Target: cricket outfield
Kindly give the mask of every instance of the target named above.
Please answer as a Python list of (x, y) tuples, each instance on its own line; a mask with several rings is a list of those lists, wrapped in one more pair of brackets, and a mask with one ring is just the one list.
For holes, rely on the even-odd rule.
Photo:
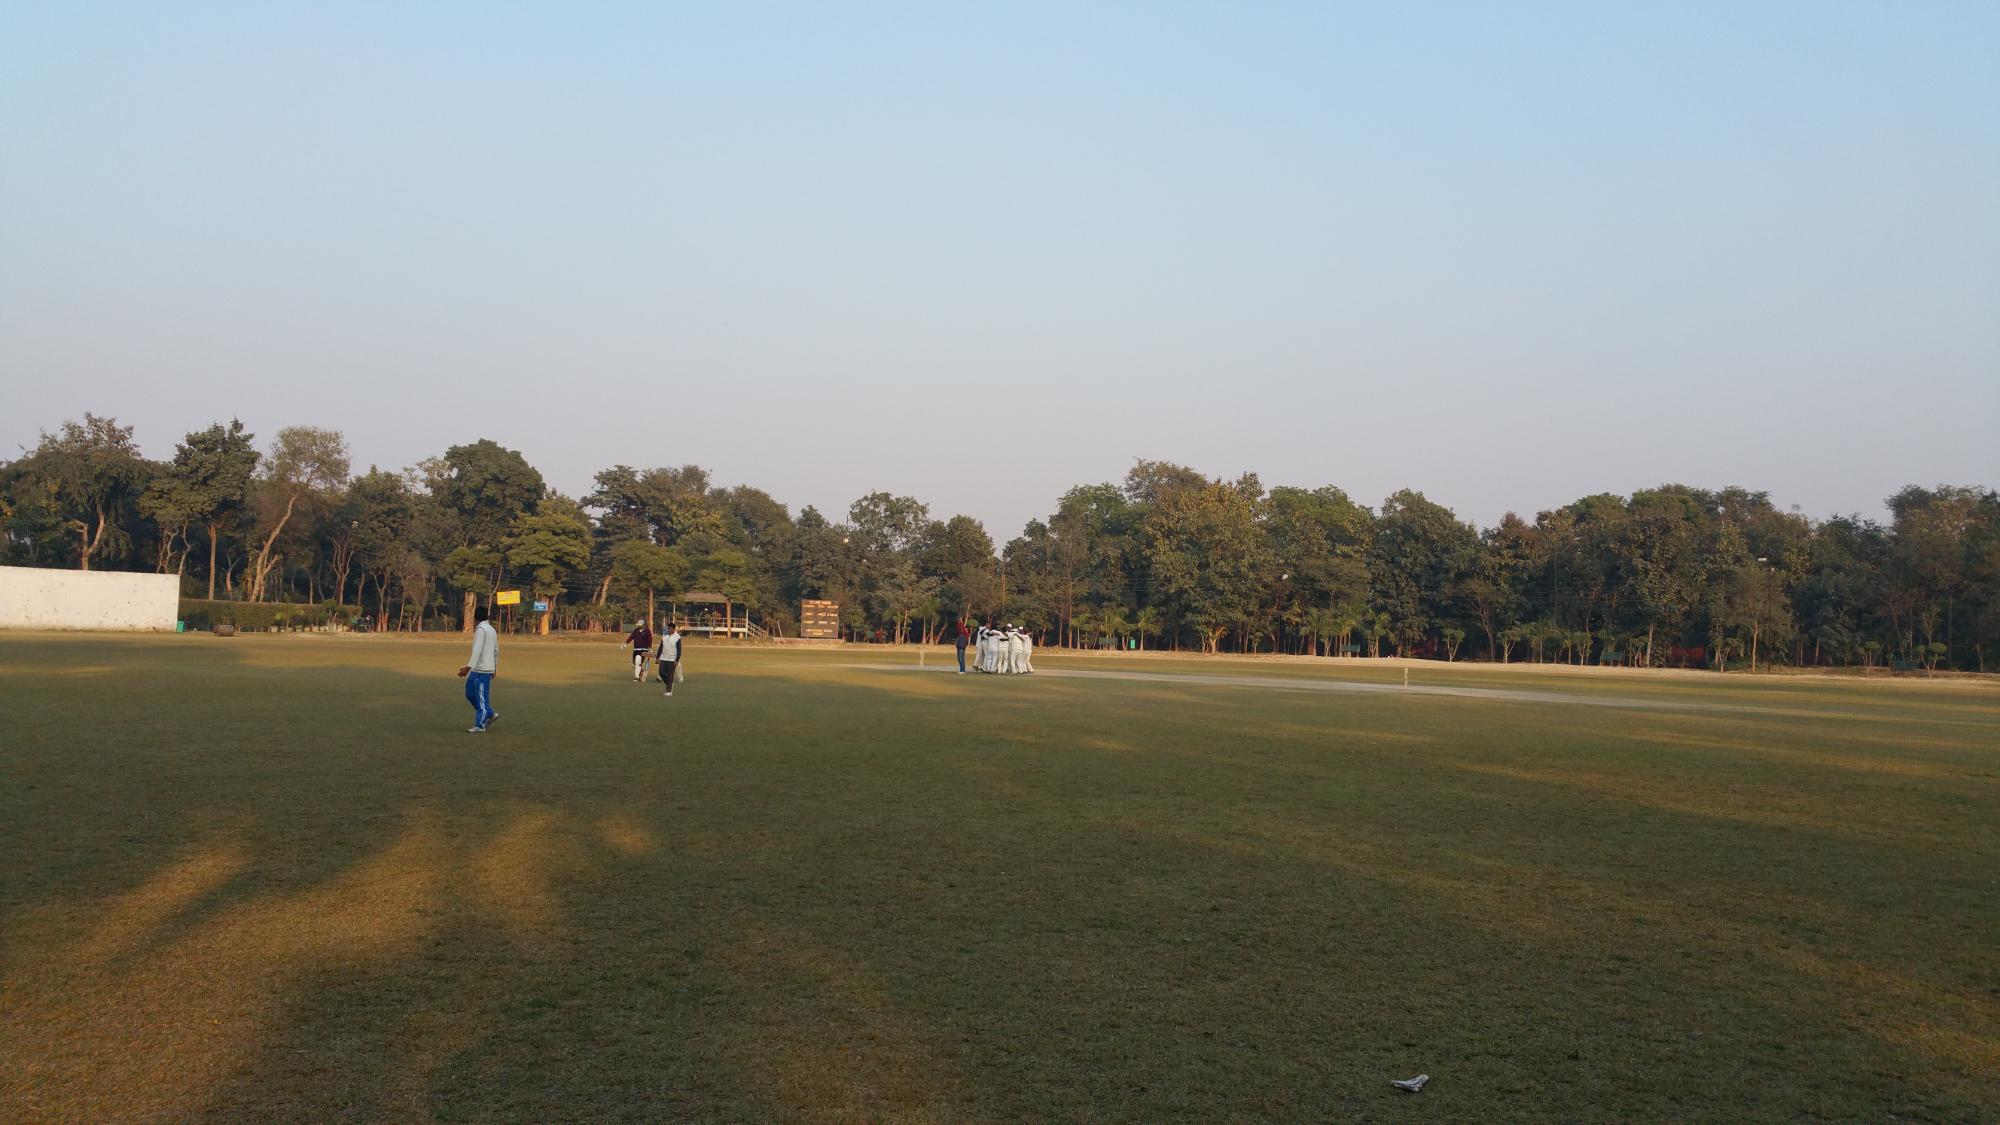
[[(0, 1119), (756, 1120), (1982, 1120), (2000, 1104), (2000, 690), (1991, 685), (1417, 667), (1327, 662), (1035, 654), (1036, 676), (950, 675), (948, 653), (865, 647), (809, 651), (688, 644), (688, 679), (672, 700), (633, 683), (616, 643), (503, 639), (494, 730), (467, 736), (460, 638), (5, 636), (0, 654)], [(1433, 1081), (1418, 1095), (1388, 1085), (1421, 1072)]]

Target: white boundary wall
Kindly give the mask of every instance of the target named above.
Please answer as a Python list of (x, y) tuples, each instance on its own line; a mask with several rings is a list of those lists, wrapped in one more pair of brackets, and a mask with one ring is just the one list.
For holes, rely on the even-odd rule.
[(174, 631), (178, 614), (180, 579), (177, 575), (13, 567), (0, 567), (0, 629)]

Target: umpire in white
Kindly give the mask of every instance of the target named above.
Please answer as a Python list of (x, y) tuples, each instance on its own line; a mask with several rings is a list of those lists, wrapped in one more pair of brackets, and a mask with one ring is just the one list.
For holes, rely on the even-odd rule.
[(676, 624), (669, 621), (659, 640), (656, 662), (658, 673), (665, 687), (664, 697), (672, 697), (676, 680), (680, 670), (682, 636)]

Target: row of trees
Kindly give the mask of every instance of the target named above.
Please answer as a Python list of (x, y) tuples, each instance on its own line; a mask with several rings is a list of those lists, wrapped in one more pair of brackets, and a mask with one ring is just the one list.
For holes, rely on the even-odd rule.
[(87, 414), (0, 468), (4, 561), (15, 565), (147, 569), (182, 575), (186, 592), (224, 599), (329, 601), (362, 606), (391, 628), (460, 627), (477, 598), (514, 586), (552, 604), (542, 627), (602, 628), (656, 613), (660, 600), (692, 590), (719, 592), (776, 634), (792, 631), (800, 598), (838, 601), (848, 630), (893, 641), (935, 639), (958, 615), (1006, 617), (1041, 632), (1045, 645), (1131, 644), (1219, 650), (1660, 664), (1872, 664), (1886, 661), (1981, 670), (2000, 635), (2000, 494), (1975, 487), (1907, 488), (1889, 500), (1889, 524), (1845, 516), (1817, 522), (1775, 508), (1763, 492), (1668, 485), (1622, 497), (1606, 493), (1480, 531), (1415, 491), (1400, 491), (1370, 510), (1334, 487), (1266, 489), (1254, 475), (1220, 482), (1173, 463), (1139, 461), (1121, 483), (1077, 486), (1000, 550), (974, 518), (935, 519), (919, 500), (875, 492), (854, 502), (841, 520), (786, 506), (752, 486), (717, 487), (698, 466), (604, 469), (587, 496), (562, 496), (517, 452), (481, 439), (402, 470), (353, 473), (341, 434), (309, 427), (284, 428), (263, 446), (235, 420), (187, 434), (165, 462), (143, 457), (128, 426)]
[(1372, 511), (1334, 487), (1264, 489), (1255, 476), (1215, 482), (1178, 465), (1141, 461), (1122, 484), (1078, 487), (1007, 549), (1022, 594), (1066, 638), (1141, 631), (1145, 615), (1206, 648), (1457, 657), (1467, 650), (1494, 660), (1608, 661), (1646, 665), (1704, 663), (1871, 664), (1885, 659), (1982, 669), (2000, 633), (2000, 494), (1977, 488), (1907, 488), (1889, 500), (1890, 526), (1846, 516), (1816, 523), (1773, 507), (1766, 493), (1668, 485), (1631, 495), (1591, 495), (1527, 521), (1511, 513), (1482, 532), (1413, 490), (1397, 492)]

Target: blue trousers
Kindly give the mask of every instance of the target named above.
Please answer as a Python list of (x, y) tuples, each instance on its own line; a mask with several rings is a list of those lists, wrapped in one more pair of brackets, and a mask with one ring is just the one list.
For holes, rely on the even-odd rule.
[(496, 713), (491, 706), (491, 685), (494, 673), (473, 671), (467, 674), (465, 694), (467, 700), (474, 708), (474, 726), (484, 728)]
[(966, 670), (966, 657), (967, 647), (963, 644), (956, 645), (956, 652), (958, 664), (958, 671), (963, 674)]

